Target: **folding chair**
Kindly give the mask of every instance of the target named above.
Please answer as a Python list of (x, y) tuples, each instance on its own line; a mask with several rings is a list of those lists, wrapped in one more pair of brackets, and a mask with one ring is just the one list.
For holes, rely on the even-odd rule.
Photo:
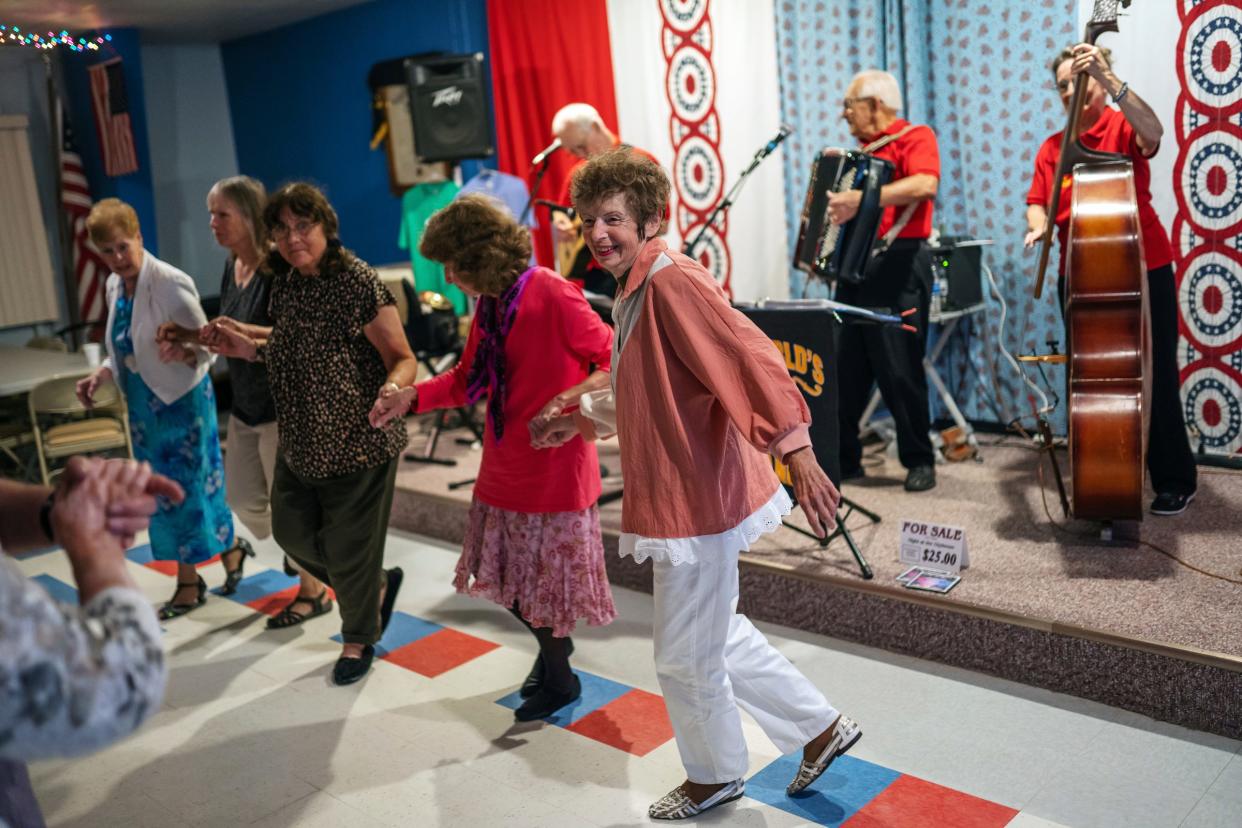
[(49, 461), (77, 454), (89, 454), (121, 449), (132, 459), (133, 453), (125, 405), (115, 384), (102, 384), (96, 389), (94, 410), (87, 411), (76, 398), (75, 385), (85, 375), (67, 375), (45, 380), (30, 391), (28, 404), (42, 480), (47, 486), (60, 470), (49, 472)]

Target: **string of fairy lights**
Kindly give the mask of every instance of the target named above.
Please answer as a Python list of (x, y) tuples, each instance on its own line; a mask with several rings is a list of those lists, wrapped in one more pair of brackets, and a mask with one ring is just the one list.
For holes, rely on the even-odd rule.
[(89, 37), (83, 36), (76, 37), (64, 29), (59, 32), (49, 31), (45, 34), (40, 32), (24, 31), (17, 25), (0, 24), (0, 45), (28, 46), (46, 50), (58, 48), (66, 48), (75, 52), (97, 51), (102, 46), (112, 40), (111, 34), (95, 34)]

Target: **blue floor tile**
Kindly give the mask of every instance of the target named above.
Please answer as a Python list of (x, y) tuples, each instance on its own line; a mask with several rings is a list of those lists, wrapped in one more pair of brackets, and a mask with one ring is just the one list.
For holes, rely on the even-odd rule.
[(281, 571), (275, 570), (264, 570), (255, 574), (243, 578), (234, 594), (227, 597), (236, 602), (247, 604), (271, 594), (282, 591), (299, 583), (299, 578), (286, 575)]
[(811, 786), (797, 796), (789, 797), (784, 790), (797, 773), (801, 752), (781, 757), (746, 781), (746, 796), (820, 825), (839, 826), (864, 807), (902, 774), (866, 761), (846, 756), (836, 759), (827, 771)]
[(78, 592), (75, 587), (47, 574), (33, 576), (32, 580), (41, 585), (55, 601), (76, 606), (79, 602)]
[(25, 551), (14, 556), (19, 560), (27, 560), (46, 555), (59, 550), (61, 547), (53, 545)]
[[(443, 629), (441, 625), (421, 619), (403, 612), (398, 611), (393, 613), (389, 626), (382, 638), (376, 645), (376, 658), (381, 657), (392, 651)], [(339, 643), (343, 642), (342, 635), (333, 635), (332, 640)]]
[(148, 564), (154, 560), (150, 543), (132, 548), (125, 553), (126, 558), (132, 562), (142, 565)]
[[(570, 725), (592, 712), (610, 703), (634, 688), (584, 671), (575, 671), (582, 683), (582, 695), (577, 701), (560, 709), (545, 721), (563, 727)], [(508, 708), (516, 710), (524, 701), (516, 691), (500, 699), (496, 703)]]

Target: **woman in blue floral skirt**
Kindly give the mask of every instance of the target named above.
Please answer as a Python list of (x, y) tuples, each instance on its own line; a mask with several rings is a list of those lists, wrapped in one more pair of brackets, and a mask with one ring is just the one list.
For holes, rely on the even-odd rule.
[(178, 562), (177, 590), (159, 612), (164, 621), (185, 614), (205, 603), (206, 585), (195, 567), (234, 547), (233, 517), (226, 501), (215, 397), (208, 371), (211, 359), (205, 349), (176, 341), (156, 341), (159, 329), (166, 321), (195, 331), (206, 321), (191, 277), (145, 251), (136, 213), (131, 206), (111, 197), (94, 205), (87, 219), (88, 233), (112, 270), (106, 285), (108, 316), (105, 342), (109, 356), (100, 367), (77, 384), (78, 397), (88, 408), (100, 383), (113, 379), (126, 398), (135, 456), (181, 485), (187, 496), (179, 506), (162, 499), (148, 529), (154, 558)]

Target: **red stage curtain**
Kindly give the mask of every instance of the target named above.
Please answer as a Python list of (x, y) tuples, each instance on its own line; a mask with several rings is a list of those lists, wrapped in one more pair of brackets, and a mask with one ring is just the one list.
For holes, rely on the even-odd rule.
[[(551, 119), (562, 106), (574, 102), (586, 102), (596, 107), (607, 126), (617, 132), (616, 100), (605, 0), (488, 0), (487, 6), (493, 99), (499, 170), (523, 177), (530, 186), (534, 176), (529, 160), (552, 141)], [(564, 150), (555, 153), (536, 197), (555, 199), (576, 159)], [(553, 260), (546, 208), (537, 208), (541, 229), (536, 235), (536, 252), (539, 263), (550, 266)]]

